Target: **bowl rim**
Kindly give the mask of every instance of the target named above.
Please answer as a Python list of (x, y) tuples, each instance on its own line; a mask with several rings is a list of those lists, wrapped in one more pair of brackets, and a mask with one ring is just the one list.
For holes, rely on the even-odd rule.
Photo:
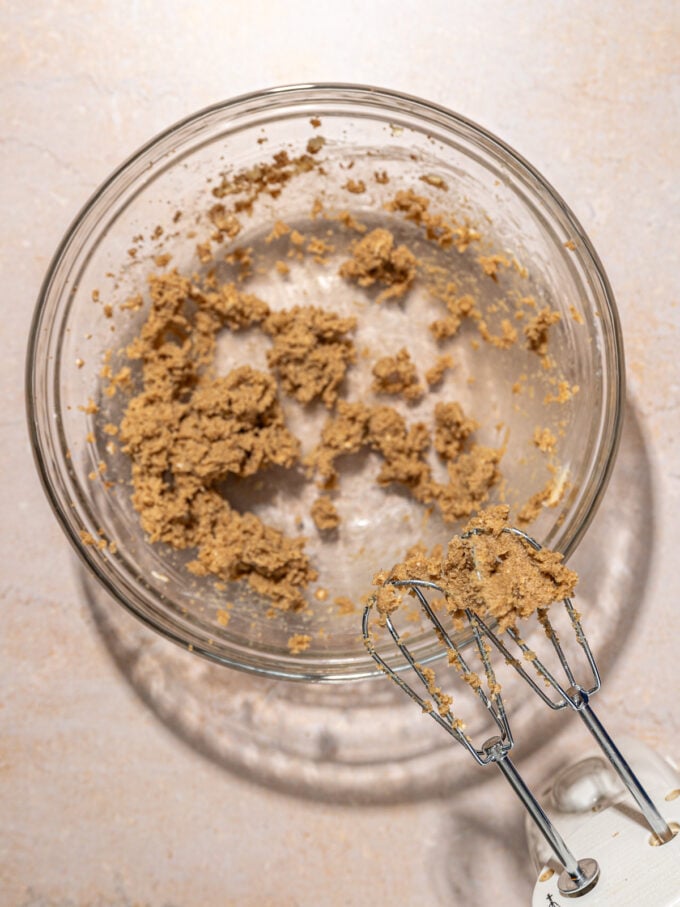
[(278, 670), (270, 665), (250, 664), (209, 649), (158, 623), (126, 597), (82, 540), (65, 513), (47, 467), (45, 447), (36, 415), (38, 392), (34, 366), (42, 323), (53, 282), (66, 253), (74, 242), (83, 223), (109, 189), (119, 181), (146, 155), (181, 131), (208, 118), (250, 105), (252, 109), (265, 109), (268, 101), (280, 103), (299, 101), (309, 107), (313, 102), (368, 102), (411, 114), (422, 119), (433, 118), (442, 126), (456, 132), (470, 133), (493, 155), (512, 165), (517, 173), (536, 190), (547, 195), (579, 242), (583, 264), (605, 303), (614, 363), (617, 367), (609, 377), (613, 407), (606, 424), (608, 428), (606, 454), (598, 459), (599, 470), (591, 476), (585, 510), (568, 541), (560, 550), (566, 559), (576, 548), (596, 513), (611, 475), (619, 446), (624, 413), (625, 389), (625, 362), (621, 324), (613, 292), (600, 258), (580, 223), (563, 198), (543, 175), (517, 151), (493, 133), (470, 119), (444, 106), (411, 94), (361, 83), (341, 82), (310, 82), (280, 85), (244, 93), (199, 109), (159, 132), (135, 150), (96, 188), (69, 224), (50, 261), (39, 291), (29, 331), (25, 368), (26, 413), (32, 454), (44, 491), (59, 523), (82, 562), (116, 601), (150, 628), (180, 646), (211, 661), (244, 671), (272, 678), (301, 681), (345, 682), (379, 676), (380, 670), (367, 661), (367, 665), (348, 672), (324, 674), (305, 666), (304, 659), (288, 658), (285, 669)]

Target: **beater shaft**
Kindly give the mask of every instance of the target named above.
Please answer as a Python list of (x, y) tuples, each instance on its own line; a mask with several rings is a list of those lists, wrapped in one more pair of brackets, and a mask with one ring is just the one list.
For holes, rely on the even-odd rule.
[(571, 693), (575, 705), (575, 709), (639, 807), (653, 833), (662, 844), (670, 841), (674, 836), (673, 831), (660, 814), (650, 797), (589, 704), (589, 696), (584, 692), (572, 689)]
[[(580, 895), (594, 886), (599, 876), (599, 865), (592, 859), (577, 860), (536, 799), (507, 755), (513, 746), (513, 739), (503, 702), (480, 628), (473, 615), (469, 615), (475, 646), (484, 666), (484, 675), (488, 683), (490, 696), (483, 689), (480, 682), (471, 687), (502, 734), (489, 739), (479, 748), (475, 747), (452, 715), (448, 707), (438, 709), (425, 699), (377, 652), (370, 626), (371, 604), (363, 612), (362, 631), (367, 649), (380, 667), (395, 683), (445, 730), (470, 752), (479, 765), (497, 764), (510, 785), (525, 807), (564, 870), (559, 879), (559, 891), (566, 896)], [(423, 588), (438, 588), (433, 583), (413, 581), (408, 583), (440, 636), (441, 641), (455, 657), (459, 670), (464, 674), (470, 675), (470, 669), (464, 656), (454, 639), (448, 634), (423, 593)], [(408, 666), (441, 708), (445, 705), (440, 692), (433, 688), (423, 667), (415, 658), (394, 625), (390, 616), (385, 615), (384, 626)]]
[[(434, 702), (420, 694), (398, 674), (399, 670), (378, 653), (369, 620), (376, 596), (364, 610), (362, 628), (367, 649), (383, 671), (449, 734), (468, 750), (480, 766), (495, 762), (564, 869), (558, 880), (558, 892), (566, 897), (580, 896), (591, 890), (599, 880), (600, 868), (594, 859), (577, 860), (525, 783), (508, 756), (514, 742), (508, 718), (490, 656), (494, 647), (546, 705), (557, 711), (569, 707), (578, 713), (611, 765), (634, 799), (659, 845), (673, 840), (674, 832), (661, 815), (642, 785), (589, 705), (590, 696), (601, 688), (600, 676), (577, 611), (568, 596), (563, 602), (578, 645), (585, 659), (590, 677), (588, 684), (578, 683), (545, 607), (537, 608), (538, 619), (557, 658), (557, 673), (546, 665), (522, 638), (514, 625), (505, 627), (505, 634), (519, 650), (519, 658), (476, 610), (458, 605), (455, 612), (458, 621), (466, 619), (472, 635), (470, 642), (482, 665), (482, 674), (475, 673), (467, 661), (454, 633), (448, 631), (425, 594), (426, 589), (450, 600), (450, 593), (430, 579), (396, 579), (386, 580), (391, 585), (408, 589), (418, 600), (451, 664), (478, 699), (500, 732), (478, 748), (463, 730), (464, 724), (451, 713), (451, 698), (436, 687), (433, 671), (421, 664), (405, 642), (409, 634), (402, 636), (393, 623), (390, 613), (398, 607), (389, 600), (378, 622), (388, 633), (404, 660), (401, 667), (409, 667)], [(537, 552), (542, 548), (537, 541), (513, 526), (502, 529)], [(542, 687), (523, 665), (522, 660), (528, 661), (546, 688)], [(461, 537), (467, 539), (481, 534), (481, 530), (475, 527)], [(472, 557), (478, 578), (482, 579), (473, 548)], [(567, 681), (558, 679), (560, 668)]]
[[(474, 618), (481, 631), (515, 670), (550, 708), (557, 710), (569, 707), (578, 713), (615, 771), (639, 807), (649, 827), (660, 843), (665, 844), (674, 837), (674, 833), (662, 816), (612, 739), (589, 705), (590, 696), (599, 691), (601, 684), (599, 672), (581, 623), (579, 614), (568, 597), (563, 602), (577, 642), (583, 652), (590, 675), (590, 685), (586, 688), (576, 681), (559, 639), (546, 612), (540, 617), (543, 627), (568, 683), (560, 682), (554, 671), (550, 670), (519, 635), (515, 627), (506, 628), (506, 634), (532, 664), (537, 673), (558, 696), (552, 697), (540, 687), (496, 633), (479, 616), (468, 614), (468, 620)], [(506, 527), (503, 531), (516, 537), (538, 552), (542, 547), (534, 538), (514, 527)], [(475, 529), (468, 537), (480, 534)]]
[(520, 800), (564, 869), (563, 877), (560, 878), (560, 890), (565, 894), (583, 893), (596, 883), (599, 873), (598, 863), (591, 859), (578, 861), (529, 789), (507, 754), (507, 750), (503, 748), (501, 738), (497, 737), (487, 741), (483, 748), (497, 765)]

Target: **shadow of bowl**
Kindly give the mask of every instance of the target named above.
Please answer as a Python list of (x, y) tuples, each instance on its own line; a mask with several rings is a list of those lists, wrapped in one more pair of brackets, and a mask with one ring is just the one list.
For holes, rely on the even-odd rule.
[[(386, 804), (446, 797), (484, 782), (493, 773), (481, 771), (471, 758), (451, 750), (451, 741), (433, 722), (421, 720), (412, 702), (384, 678), (341, 684), (297, 684), (234, 671), (195, 657), (152, 632), (117, 605), (82, 566), (78, 573), (83, 593), (91, 608), (98, 629), (121, 674), (160, 721), (189, 747), (226, 769), (252, 781), (295, 796), (346, 804)], [(585, 540), (571, 561), (581, 575), (577, 603), (604, 679), (622, 653), (643, 599), (654, 541), (654, 514), (650, 465), (638, 419), (629, 402), (617, 463), (605, 498)], [(513, 731), (523, 757), (545, 751), (546, 741), (553, 740), (565, 724), (517, 685), (523, 683), (513, 675), (504, 679)]]

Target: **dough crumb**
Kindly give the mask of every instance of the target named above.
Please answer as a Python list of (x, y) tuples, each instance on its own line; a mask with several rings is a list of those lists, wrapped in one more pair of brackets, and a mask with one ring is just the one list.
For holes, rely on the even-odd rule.
[(351, 258), (342, 264), (339, 271), (340, 275), (356, 282), (359, 286), (370, 287), (377, 282), (388, 287), (377, 296), (378, 302), (401, 298), (407, 293), (416, 277), (417, 263), (415, 255), (404, 245), (395, 247), (394, 236), (390, 231), (383, 228), (377, 228), (367, 234), (355, 244)]
[(320, 495), (313, 503), (311, 509), (311, 515), (317, 528), (321, 531), (328, 531), (336, 529), (340, 523), (340, 517), (334, 504), (330, 498), (326, 495)]
[(553, 432), (550, 429), (537, 427), (534, 432), (533, 439), (534, 445), (541, 451), (547, 453), (555, 453), (557, 444), (557, 439)]
[(498, 254), (486, 256), (479, 256), (477, 260), (484, 273), (495, 281), (498, 281), (498, 275), (500, 267), (511, 268), (512, 262), (504, 255)]
[(354, 194), (363, 194), (366, 190), (366, 185), (363, 180), (358, 180), (348, 179), (343, 188), (347, 191)]
[(361, 234), (365, 234), (368, 228), (360, 222), (347, 210), (343, 210), (336, 215), (336, 219), (348, 229)]
[(552, 310), (548, 307), (543, 307), (529, 323), (524, 327), (523, 331), (526, 338), (526, 348), (542, 356), (546, 355), (548, 348), (548, 331), (551, 326), (559, 321), (561, 317), (559, 312)]
[(454, 362), (452, 356), (448, 354), (444, 354), (437, 357), (434, 363), (425, 373), (425, 380), (429, 387), (435, 387), (442, 381), (446, 371), (454, 367)]
[(444, 318), (435, 320), (428, 326), (436, 340), (443, 341), (456, 335), (464, 320), (469, 318), (475, 321), (481, 321), (481, 316), (473, 296), (469, 294), (457, 296), (455, 286), (449, 284), (446, 289), (435, 294), (446, 303), (447, 313)]
[(217, 230), (217, 234), (212, 237), (218, 242), (222, 242), (225, 237), (232, 239), (237, 236), (241, 229), (241, 223), (233, 214), (228, 213), (224, 205), (220, 203), (217, 203), (210, 208), (208, 213), (210, 219)]
[(435, 174), (423, 174), (418, 178), (423, 182), (431, 186), (439, 189), (443, 191), (448, 191), (448, 185), (441, 177)]
[(295, 655), (307, 650), (310, 646), (313, 638), (309, 635), (303, 634), (294, 634), (287, 640), (287, 646), (291, 654)]
[(483, 340), (499, 349), (508, 349), (516, 343), (518, 335), (517, 331), (508, 319), (501, 320), (501, 333), (495, 335), (490, 332), (485, 320), (481, 319), (478, 323), (478, 330)]
[(579, 385), (570, 385), (568, 381), (564, 380), (560, 380), (556, 382), (556, 390), (545, 395), (543, 403), (548, 404), (554, 403), (563, 404), (567, 403), (575, 395), (580, 391)]
[(556, 507), (562, 500), (569, 486), (566, 473), (559, 473), (555, 467), (551, 465), (550, 469), (553, 474), (544, 487), (530, 497), (517, 513), (517, 526), (525, 526), (535, 521), (545, 507)]
[(435, 426), (434, 443), (435, 449), (442, 459), (450, 461), (455, 459), (460, 452), (467, 438), (479, 427), (476, 421), (465, 416), (459, 402), (438, 402), (435, 407)]
[(410, 402), (420, 399), (425, 392), (425, 388), (419, 381), (416, 368), (406, 348), (402, 348), (393, 356), (386, 356), (379, 359), (375, 362), (372, 371), (374, 378), (372, 389), (376, 394), (399, 395)]
[(99, 411), (99, 407), (90, 397), (87, 404), (78, 406), (78, 410), (86, 414), (91, 415), (96, 415)]
[(271, 162), (262, 162), (249, 169), (240, 171), (235, 174), (225, 174), (220, 181), (212, 190), (213, 196), (221, 200), (234, 195), (233, 207), (236, 214), (243, 212), (252, 213), (254, 203), (262, 193), (275, 199), (279, 196), (284, 185), (298, 174), (311, 171), (320, 166), (313, 156), (308, 153), (291, 158), (286, 150), (275, 153)]
[(268, 244), (275, 241), (280, 238), (291, 233), (291, 227), (283, 221), (276, 220), (270, 232), (265, 239), (265, 243)]
[(218, 624), (222, 627), (226, 627), (231, 619), (231, 615), (229, 611), (225, 609), (218, 609), (216, 613), (216, 619)]
[(584, 319), (582, 315), (579, 311), (574, 305), (569, 305), (569, 311), (572, 318), (577, 324), (585, 324)]
[(435, 214), (430, 211), (430, 200), (424, 196), (420, 196), (411, 189), (406, 190), (399, 190), (391, 201), (387, 203), (386, 210), (401, 213), (406, 219), (422, 227), (428, 240), (435, 242), (444, 249), (454, 246), (461, 254), (465, 252), (471, 243), (478, 241), (481, 237), (479, 233), (466, 224), (459, 224), (451, 218), (439, 213)]

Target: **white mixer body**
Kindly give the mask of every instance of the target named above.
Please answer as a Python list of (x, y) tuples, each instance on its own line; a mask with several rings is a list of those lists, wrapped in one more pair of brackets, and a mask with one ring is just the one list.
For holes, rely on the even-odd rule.
[[(680, 907), (680, 833), (662, 847), (656, 843), (639, 810), (598, 751), (586, 758), (564, 769), (553, 781), (544, 809), (578, 859), (591, 858), (599, 862), (600, 877), (592, 889), (576, 898), (561, 894), (558, 885), (561, 869), (532, 822), (527, 828), (530, 849), (535, 866), (540, 867), (531, 907), (566, 907), (577, 904), (581, 907)], [(643, 785), (673, 830), (680, 830), (680, 773), (676, 766), (639, 741), (628, 738), (621, 740), (622, 749)]]

